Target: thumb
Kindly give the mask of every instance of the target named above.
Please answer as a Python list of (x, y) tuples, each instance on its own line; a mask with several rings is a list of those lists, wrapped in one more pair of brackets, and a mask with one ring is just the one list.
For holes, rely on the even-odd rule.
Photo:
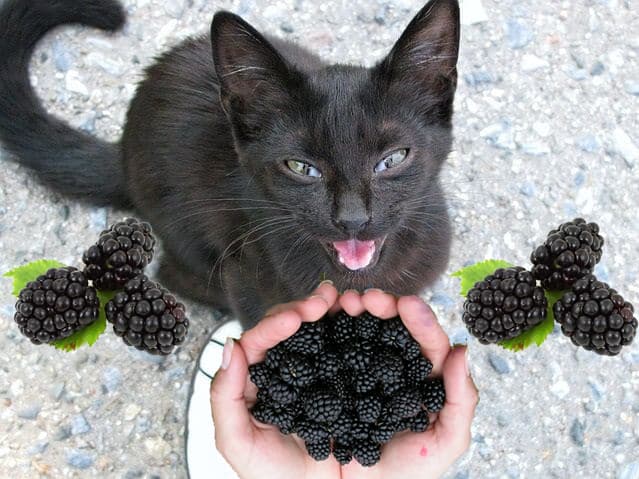
[(248, 367), (245, 355), (239, 343), (228, 337), (224, 348), (222, 364), (211, 384), (211, 406), (215, 430), (215, 438), (217, 447), (223, 455), (235, 456), (246, 451), (246, 444), (252, 440), (253, 427), (244, 396), (244, 391), (247, 383)]
[(455, 451), (460, 455), (469, 447), (471, 436), (471, 426), (477, 404), (479, 400), (478, 392), (470, 375), (467, 362), (467, 346), (460, 346), (453, 349), (445, 360), (443, 368), (443, 376), (446, 395), (446, 400), (443, 408), (440, 412), (436, 424), (436, 432), (440, 442)]

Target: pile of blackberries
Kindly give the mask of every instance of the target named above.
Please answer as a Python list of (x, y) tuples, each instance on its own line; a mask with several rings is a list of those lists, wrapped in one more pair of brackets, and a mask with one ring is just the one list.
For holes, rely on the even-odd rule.
[(607, 284), (599, 281), (592, 273), (596, 264), (601, 260), (604, 241), (597, 224), (578, 218), (550, 231), (544, 244), (535, 248), (531, 255), (531, 261), (534, 266), (530, 272), (520, 267), (499, 269), (475, 285), (468, 293), (464, 308), (463, 319), (471, 333), (483, 343), (497, 343), (517, 336), (544, 321), (547, 316), (547, 303), (544, 290), (560, 291), (565, 294), (553, 305), (553, 313), (563, 332), (574, 344), (603, 355), (615, 355), (632, 342), (638, 329), (633, 306)]
[(105, 306), (107, 320), (113, 324), (115, 333), (123, 338), (126, 344), (154, 354), (168, 354), (185, 339), (189, 325), (184, 306), (161, 285), (149, 281), (143, 273), (145, 268), (153, 258), (155, 242), (150, 225), (132, 218), (128, 218), (115, 224), (100, 234), (98, 241), (84, 252), (82, 260), (85, 264), (83, 272), (71, 267), (52, 269), (28, 284), (20, 293), (14, 318), (22, 333), (36, 344), (51, 343), (67, 337), (98, 320), (100, 307), (97, 291), (113, 291), (118, 293)]
[(294, 335), (268, 351), (264, 361), (250, 366), (250, 379), (258, 387), (257, 400), (252, 409), (253, 416), (259, 421), (275, 425), (285, 434), (295, 433), (304, 440), (309, 454), (318, 461), (326, 459), (331, 453), (343, 465), (354, 459), (364, 466), (372, 466), (380, 460), (381, 446), (401, 431), (423, 432), (429, 427), (429, 413), (437, 413), (444, 405), (445, 393), (442, 379), (430, 379), (432, 363), (422, 355), (419, 345), (412, 337), (399, 318), (381, 320), (367, 313), (355, 318), (341, 311), (333, 317), (326, 317), (315, 323), (304, 323)]

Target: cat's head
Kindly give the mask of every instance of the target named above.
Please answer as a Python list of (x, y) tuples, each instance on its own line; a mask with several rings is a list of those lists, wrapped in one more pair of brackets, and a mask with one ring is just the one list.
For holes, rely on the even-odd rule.
[[(405, 275), (417, 275), (420, 288), (446, 265), (449, 246), (449, 223), (438, 179), (440, 169), (451, 148), (453, 102), (457, 79), (456, 67), (459, 44), (459, 8), (456, 0), (432, 0), (417, 14), (387, 56), (373, 68), (339, 65), (327, 66), (291, 47), (275, 46), (240, 18), (229, 13), (217, 13), (212, 26), (213, 53), (221, 91), (221, 101), (232, 125), (239, 161), (262, 198), (289, 206), (296, 226), (284, 232), (291, 242), (305, 234), (305, 248), (323, 269), (330, 262), (335, 271), (323, 271), (332, 278), (338, 274), (344, 287), (382, 286), (381, 278), (392, 266), (399, 267), (408, 260), (414, 263)], [(395, 287), (396, 292), (410, 291), (415, 285), (405, 288)]]

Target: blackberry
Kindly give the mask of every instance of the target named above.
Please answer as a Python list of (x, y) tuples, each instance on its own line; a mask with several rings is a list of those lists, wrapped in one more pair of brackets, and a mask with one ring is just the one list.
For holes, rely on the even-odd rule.
[(360, 373), (355, 376), (352, 384), (354, 391), (358, 394), (363, 394), (371, 392), (376, 387), (377, 383), (377, 377), (369, 371), (365, 371)]
[(107, 319), (113, 326), (114, 332), (123, 339), (126, 344), (152, 354), (165, 355), (170, 354), (175, 346), (183, 343), (188, 332), (189, 322), (186, 316), (184, 304), (178, 302), (175, 297), (159, 284), (149, 280), (146, 276), (141, 275), (125, 283), (123, 290), (119, 292), (107, 303), (105, 308)]
[(402, 357), (407, 360), (409, 360), (420, 357), (422, 356), (421, 347), (411, 336), (402, 351)]
[(389, 403), (389, 412), (392, 418), (402, 419), (415, 416), (421, 409), (422, 400), (418, 392), (413, 389), (402, 389), (396, 393)]
[(311, 457), (317, 461), (322, 461), (328, 458), (331, 452), (330, 442), (327, 438), (326, 440), (320, 442), (312, 443), (306, 443), (307, 451)]
[(330, 352), (324, 352), (316, 357), (315, 364), (315, 368), (318, 378), (323, 379), (330, 379), (336, 377), (342, 368), (343, 366), (343, 362), (337, 354)]
[(400, 357), (392, 353), (387, 353), (379, 356), (375, 359), (372, 367), (372, 371), (375, 376), (382, 384), (386, 385), (398, 382), (404, 373), (404, 363)]
[(323, 348), (323, 332), (324, 324), (320, 322), (303, 322), (296, 333), (282, 343), (285, 349), (289, 351), (306, 355), (313, 355), (319, 353)]
[(374, 397), (365, 397), (357, 400), (355, 407), (357, 415), (360, 421), (367, 423), (372, 423), (376, 422), (381, 412), (382, 408), (382, 402), (378, 398)]
[(438, 378), (439, 379), (428, 380), (424, 385), (422, 389), (422, 400), (425, 407), (429, 412), (434, 413), (438, 412), (443, 408), (445, 401), (445, 390), (443, 380)]
[(547, 316), (547, 301), (543, 289), (537, 286), (536, 281), (532, 274), (520, 267), (512, 267), (504, 269), (497, 269), (493, 274), (478, 282), (474, 286), (468, 293), (464, 306), (463, 320), (471, 334), (478, 338), (481, 343), (486, 344), (499, 342), (515, 337), (528, 330), (545, 320)]
[(270, 384), (273, 374), (270, 368), (264, 363), (257, 363), (249, 366), (249, 375), (252, 382), (259, 388), (266, 388)]
[(402, 349), (410, 342), (410, 334), (399, 318), (393, 318), (382, 322), (382, 326), (379, 339), (382, 344)]
[(340, 344), (346, 343), (355, 338), (355, 333), (354, 329), (355, 319), (343, 311), (341, 311), (330, 321), (329, 330), (330, 339), (333, 343)]
[(417, 386), (423, 382), (431, 373), (433, 366), (430, 361), (422, 356), (419, 357), (409, 362), (406, 367), (406, 374), (407, 384), (413, 386)]
[(111, 227), (100, 234), (98, 241), (84, 252), (82, 259), (85, 264), (84, 272), (98, 290), (120, 290), (127, 281), (142, 274), (145, 268), (153, 259), (155, 240), (149, 224), (132, 218), (128, 218), (123, 221), (115, 223)]
[(351, 432), (353, 428), (354, 419), (350, 413), (343, 411), (340, 415), (331, 425), (331, 433), (332, 437), (344, 443), (351, 440)]
[(335, 458), (341, 465), (345, 465), (351, 462), (352, 458), (352, 453), (350, 447), (346, 445), (338, 443), (333, 444), (333, 454)]
[(532, 273), (535, 278), (541, 281), (544, 288), (552, 290), (564, 290), (570, 288), (573, 282), (580, 278), (593, 272), (595, 266), (601, 259), (604, 240), (599, 233), (599, 226), (595, 223), (587, 223), (583, 218), (577, 218), (572, 221), (563, 224), (549, 232), (544, 244), (535, 248), (531, 255), (533, 266)]
[(373, 426), (370, 431), (370, 439), (376, 443), (383, 444), (389, 442), (395, 434), (395, 433), (399, 431), (398, 424), (397, 422), (388, 420), (387, 419)]
[(566, 292), (553, 308), (557, 322), (561, 325), (562, 332), (569, 337), (574, 344), (599, 354), (612, 356), (619, 354), (623, 346), (630, 345), (636, 334), (638, 327), (638, 322), (634, 315), (634, 307), (607, 284), (597, 280), (594, 275), (587, 275), (574, 283), (570, 291)]
[(323, 391), (318, 391), (310, 394), (304, 401), (304, 410), (308, 418), (315, 421), (323, 423), (330, 423), (336, 420), (342, 411), (342, 401), (335, 395), (329, 392)]
[(298, 392), (296, 388), (294, 388), (283, 381), (280, 378), (274, 377), (271, 381), (266, 390), (267, 390), (268, 394), (273, 400), (281, 405), (288, 405), (297, 401), (298, 397)]
[(410, 430), (413, 432), (420, 433), (426, 431), (430, 423), (427, 411), (420, 411), (415, 417), (411, 418)]
[(294, 417), (290, 412), (282, 410), (277, 410), (271, 405), (265, 402), (259, 401), (258, 400), (251, 410), (254, 417), (259, 421), (266, 424), (271, 424), (276, 426), (285, 434), (289, 434), (293, 432), (294, 422)]
[(315, 369), (312, 363), (304, 356), (296, 354), (292, 354), (282, 358), (279, 369), (280, 377), (287, 383), (296, 387), (302, 387), (311, 385), (316, 380)]
[(296, 429), (297, 435), (307, 443), (316, 443), (329, 439), (330, 433), (323, 425), (307, 420), (303, 420), (297, 422)]
[(362, 466), (369, 467), (380, 461), (381, 451), (380, 445), (369, 441), (361, 441), (355, 443), (352, 448), (352, 452), (353, 458), (359, 462)]
[(86, 275), (72, 266), (49, 270), (34, 281), (29, 282), (20, 292), (15, 306), (16, 312), (14, 318), (21, 332), (35, 344), (51, 343), (59, 339), (65, 338), (82, 329), (95, 321), (99, 314), (99, 301), (95, 289), (89, 286)]
[(281, 343), (273, 348), (268, 350), (265, 357), (264, 364), (268, 367), (272, 369), (278, 369), (287, 355), (286, 351)]
[(355, 329), (356, 333), (360, 338), (368, 340), (373, 339), (379, 332), (381, 325), (379, 319), (373, 316), (370, 313), (366, 312), (361, 315), (355, 320)]
[(343, 353), (343, 358), (345, 367), (350, 368), (355, 371), (366, 371), (374, 355), (374, 351), (371, 343), (366, 341), (352, 344)]

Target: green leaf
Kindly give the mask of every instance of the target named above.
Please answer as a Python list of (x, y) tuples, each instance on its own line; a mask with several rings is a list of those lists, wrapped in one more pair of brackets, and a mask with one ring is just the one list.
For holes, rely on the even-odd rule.
[(495, 260), (491, 259), (474, 264), (451, 274), (452, 277), (457, 277), (461, 279), (461, 289), (460, 294), (465, 298), (468, 292), (474, 285), (476, 283), (483, 280), (487, 276), (494, 273), (498, 269), (511, 267), (514, 265), (502, 260)]
[(22, 289), (24, 289), (28, 283), (37, 279), (41, 275), (45, 274), (50, 269), (64, 267), (65, 265), (55, 260), (41, 259), (15, 268), (3, 275), (4, 277), (13, 278), (13, 289), (12, 294), (17, 297)]
[(96, 342), (98, 338), (106, 329), (106, 320), (105, 307), (106, 303), (112, 299), (116, 293), (111, 291), (98, 291), (98, 297), (100, 301), (100, 311), (98, 319), (83, 329), (66, 338), (53, 342), (52, 345), (61, 350), (68, 352), (73, 351), (84, 345), (92, 346)]
[(534, 344), (540, 346), (546, 339), (549, 334), (553, 331), (555, 318), (554, 317), (553, 306), (563, 295), (566, 291), (544, 291), (548, 302), (548, 312), (547, 317), (542, 323), (514, 338), (497, 343), (505, 349), (517, 352), (525, 349)]

